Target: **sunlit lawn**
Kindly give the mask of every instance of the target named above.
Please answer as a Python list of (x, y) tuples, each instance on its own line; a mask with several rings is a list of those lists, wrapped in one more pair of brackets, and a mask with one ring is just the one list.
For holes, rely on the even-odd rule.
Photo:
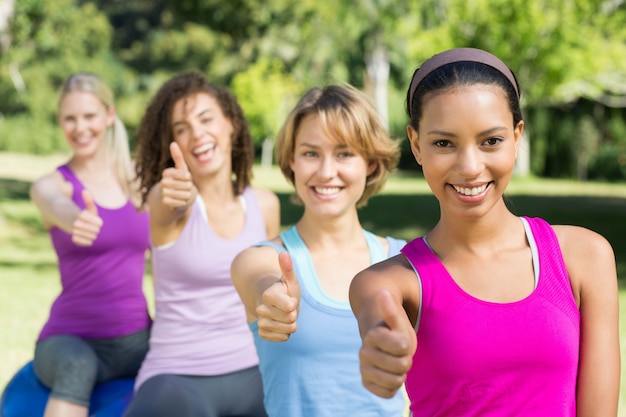
[[(35, 338), (46, 319), (50, 305), (60, 288), (54, 255), (48, 236), (42, 228), (36, 209), (28, 199), (27, 189), (30, 181), (63, 160), (62, 156), (43, 158), (0, 153), (0, 390), (4, 387), (16, 370), (32, 358)], [(615, 250), (621, 284), (626, 284), (626, 184), (584, 184), (568, 181), (535, 180), (514, 180), (510, 186), (509, 199), (518, 214), (544, 217), (550, 222), (582, 225), (602, 233), (612, 244)], [(379, 233), (409, 239), (424, 232), (434, 225), (437, 217), (437, 204), (422, 179), (398, 174), (392, 177), (382, 194), (372, 199), (361, 212), (363, 223), (369, 229)], [(294, 223), (302, 210), (289, 202), (291, 188), (276, 169), (256, 168), (255, 184), (273, 189), (280, 197), (282, 204), (282, 222), (285, 226)], [(626, 358), (626, 319), (622, 319), (620, 325), (623, 362)], [(622, 285), (620, 296), (620, 317), (626, 317), (626, 285)], [(622, 387), (620, 398), (620, 416), (626, 417), (626, 387)], [(147, 296), (151, 298), (151, 284), (147, 275), (145, 286)], [(626, 373), (622, 367), (622, 381), (626, 377)]]

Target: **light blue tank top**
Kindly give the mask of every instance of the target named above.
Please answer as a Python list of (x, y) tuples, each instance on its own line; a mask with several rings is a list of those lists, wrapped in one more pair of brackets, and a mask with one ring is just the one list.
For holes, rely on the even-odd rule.
[[(334, 299), (325, 294), (321, 287), (309, 252), (294, 226), (280, 235), (285, 248), (268, 241), (262, 242), (260, 246), (273, 246), (279, 253), (287, 250), (290, 254), (298, 277), (302, 295), (297, 323), (299, 329), (285, 342), (270, 342), (259, 337), (257, 321), (250, 324), (260, 362), (260, 368), (264, 385), (266, 409), (270, 417), (335, 417), (339, 416), (380, 417), (401, 416), (406, 406), (401, 391), (393, 399), (385, 399), (375, 396), (362, 386), (358, 355), (361, 344), (358, 325), (348, 302)], [(388, 258), (384, 248), (373, 234), (364, 230), (372, 264)], [(388, 237), (389, 255), (395, 255), (406, 242)]]

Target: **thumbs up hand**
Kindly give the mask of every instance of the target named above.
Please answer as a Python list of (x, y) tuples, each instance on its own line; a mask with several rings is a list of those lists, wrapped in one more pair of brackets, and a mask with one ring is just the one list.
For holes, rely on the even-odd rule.
[(262, 300), (256, 309), (258, 320), (259, 335), (266, 340), (276, 342), (284, 341), (288, 340), (291, 334), (295, 332), (297, 327), (296, 322), (298, 315), (301, 293), (297, 277), (295, 273), (290, 255), (286, 251), (279, 254), (279, 262), (282, 275), (281, 279), (265, 290), (262, 295)]
[(72, 225), (72, 241), (79, 246), (91, 246), (99, 233), (103, 223), (102, 219), (99, 217), (97, 208), (90, 193), (85, 188), (82, 192), (82, 197), (85, 204), (85, 209), (82, 210)]
[(374, 394), (384, 398), (389, 398), (395, 395), (404, 382), (407, 374), (412, 365), (412, 359), (417, 346), (416, 333), (404, 310), (393, 298), (387, 290), (383, 290), (377, 294), (375, 301), (376, 307), (383, 320), (364, 333), (362, 347), (359, 354), (360, 360), (360, 367), (363, 385)]
[(193, 185), (192, 178), (179, 146), (175, 141), (170, 144), (170, 153), (176, 166), (165, 169), (162, 174), (161, 187), (162, 200), (163, 204), (171, 208), (179, 208), (188, 206), (192, 202), (196, 195), (195, 186)]

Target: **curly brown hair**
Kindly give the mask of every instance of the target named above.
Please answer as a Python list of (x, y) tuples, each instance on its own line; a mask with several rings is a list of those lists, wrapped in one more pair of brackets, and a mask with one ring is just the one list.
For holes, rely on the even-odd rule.
[(217, 101), (225, 117), (231, 121), (233, 128), (231, 159), (234, 178), (233, 183), (233, 191), (235, 195), (241, 194), (246, 187), (250, 185), (254, 158), (254, 148), (247, 121), (242, 110), (235, 97), (228, 89), (211, 84), (203, 74), (197, 71), (190, 71), (176, 75), (164, 83), (155, 95), (147, 108), (136, 134), (136, 172), (140, 182), (142, 203), (146, 202), (149, 191), (160, 181), (163, 170), (174, 165), (169, 149), (170, 144), (173, 140), (172, 113), (174, 106), (179, 100), (187, 98), (198, 93), (206, 93)]

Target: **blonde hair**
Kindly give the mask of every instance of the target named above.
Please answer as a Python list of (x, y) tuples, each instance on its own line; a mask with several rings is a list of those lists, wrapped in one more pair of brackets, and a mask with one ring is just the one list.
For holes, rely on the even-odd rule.
[[(387, 176), (396, 169), (400, 157), (399, 143), (389, 137), (368, 97), (350, 85), (332, 85), (322, 88), (312, 88), (305, 93), (291, 112), (278, 134), (276, 144), (276, 157), (277, 163), (286, 179), (294, 185), (294, 173), (289, 164), (294, 158), (294, 152), (296, 137), (300, 125), (305, 116), (312, 114), (318, 115), (323, 130), (330, 137), (356, 150), (366, 161), (367, 165), (374, 164), (376, 169), (367, 177), (364, 191), (357, 204), (357, 208), (366, 205), (368, 199), (380, 191), (386, 181)], [(302, 202), (295, 195), (293, 200), (298, 203)]]
[[(114, 122), (112, 126), (108, 126), (105, 133), (106, 142), (110, 153), (111, 161), (114, 173), (121, 187), (137, 207), (140, 199), (136, 185), (135, 176), (130, 155), (127, 131), (123, 123), (115, 113)], [(108, 111), (114, 107), (114, 97), (111, 89), (97, 75), (90, 73), (82, 72), (70, 75), (64, 83), (61, 89), (59, 100), (59, 106), (66, 94), (77, 91), (90, 93), (97, 97), (103, 104)]]

